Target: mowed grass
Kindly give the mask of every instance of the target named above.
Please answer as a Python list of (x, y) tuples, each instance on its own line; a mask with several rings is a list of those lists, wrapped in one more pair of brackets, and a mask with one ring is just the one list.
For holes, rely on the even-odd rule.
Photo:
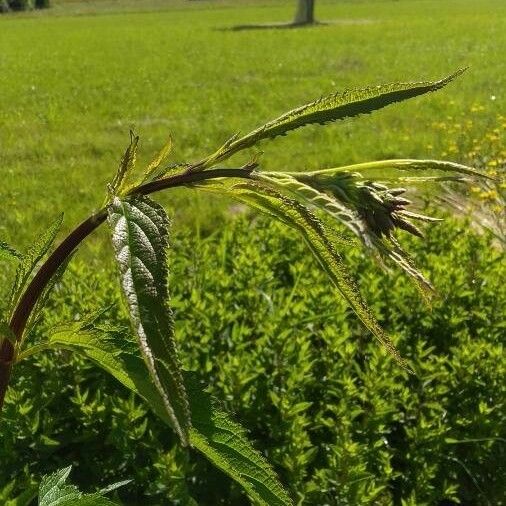
[[(392, 107), (368, 117), (324, 127), (309, 127), (263, 145), (262, 168), (309, 169), (378, 158), (437, 156), (448, 140), (444, 131), (433, 128), (433, 122), (469, 109), (474, 104), (485, 104), (490, 112), (505, 110), (506, 3), (502, 0), (317, 1), (317, 18), (330, 21), (328, 25), (302, 29), (233, 31), (227, 29), (239, 24), (289, 21), (293, 15), (295, 1), (248, 2), (119, 1), (59, 2), (49, 12), (0, 16), (0, 158), (1, 184), (0, 237), (24, 249), (34, 235), (64, 209), (66, 231), (103, 203), (107, 183), (113, 174), (133, 128), (141, 137), (140, 164), (145, 163), (172, 133), (175, 143), (172, 161), (190, 161), (200, 158), (239, 130), (246, 131), (297, 105), (337, 90), (393, 81), (438, 78), (469, 64), (469, 72), (442, 92)], [(231, 203), (192, 191), (179, 190), (161, 197), (174, 214), (177, 223), (211, 230), (222, 218)], [(478, 133), (491, 118), (484, 114), (473, 126)], [(103, 250), (103, 240), (90, 240), (94, 251)], [(241, 155), (231, 163), (241, 164), (248, 159)]]

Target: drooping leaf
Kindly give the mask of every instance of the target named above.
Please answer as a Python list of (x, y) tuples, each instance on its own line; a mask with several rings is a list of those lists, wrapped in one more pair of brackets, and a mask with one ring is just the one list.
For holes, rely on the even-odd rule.
[(23, 256), (17, 250), (5, 242), (1, 240), (0, 241), (0, 259), (6, 259), (10, 260), (13, 259), (19, 259)]
[[(102, 492), (87, 494), (80, 492), (76, 486), (66, 483), (68, 477), (72, 466), (68, 466), (42, 478), (39, 490), (39, 498), (38, 502), (39, 506), (113, 506), (118, 504), (105, 497)], [(108, 491), (113, 490), (129, 482), (127, 480), (108, 487)]]
[(138, 147), (139, 137), (130, 130), (130, 143), (125, 152), (121, 160), (115, 176), (109, 186), (109, 192), (112, 196), (120, 194), (125, 187), (126, 179), (131, 172), (135, 167), (137, 151)]
[(299, 202), (260, 182), (251, 181), (228, 184), (216, 180), (211, 182), (207, 181), (200, 185), (201, 188), (229, 195), (279, 220), (299, 232), (333, 283), (363, 323), (401, 366), (409, 370), (406, 362), (401, 356), (388, 336), (381, 327), (363, 299), (341, 256), (335, 247), (335, 242), (322, 222), (305, 206)]
[(269, 122), (240, 138), (233, 137), (203, 163), (204, 167), (223, 160), (242, 150), (250, 147), (265, 139), (271, 139), (277, 136), (284, 135), (290, 131), (309, 124), (323, 124), (373, 112), (388, 105), (441, 89), (465, 71), (465, 69), (461, 69), (456, 72), (438, 81), (432, 81), (405, 83), (395, 83), (369, 87), (368, 88), (339, 92), (294, 109)]
[(47, 252), (51, 246), (61, 226), (63, 219), (63, 212), (53, 221), (51, 225), (44, 230), (38, 237), (33, 244), (22, 257), (16, 271), (15, 278), (11, 291), (10, 298), (9, 307), (11, 311), (13, 310), (23, 292), (26, 284), (38, 263)]
[[(270, 466), (248, 440), (244, 429), (227, 415), (197, 381), (193, 374), (184, 372), (184, 379), (191, 407), (192, 425), (189, 432), (190, 445), (199, 451), (214, 464), (239, 484), (255, 504), (270, 506), (287, 506), (293, 503)], [(127, 388), (144, 398), (154, 413), (171, 427), (172, 423), (166, 410), (160, 393), (150, 379), (139, 349), (131, 339), (125, 335), (125, 329), (101, 326), (95, 323), (99, 313), (79, 322), (74, 322), (54, 328), (45, 345), (26, 350), (19, 358), (25, 358), (46, 348), (63, 348), (86, 355), (91, 360), (118, 380)]]
[[(286, 191), (300, 201), (312, 206), (326, 214), (331, 218), (347, 227), (360, 238), (366, 247), (374, 251), (380, 260), (389, 259), (409, 275), (419, 289), (423, 297), (428, 301), (433, 290), (432, 286), (394, 237), (390, 235), (386, 238), (379, 235), (369, 228), (368, 224), (360, 215), (359, 209), (351, 207), (351, 201), (344, 199), (342, 201), (338, 200), (339, 194), (336, 190), (334, 194), (324, 192), (324, 185), (314, 187), (304, 182), (315, 182), (303, 173), (300, 179), (296, 173), (288, 173), (260, 172), (255, 176), (260, 180)], [(424, 221), (440, 221), (437, 219), (414, 213), (403, 211), (403, 216)], [(328, 232), (332, 231), (335, 224), (330, 223), (329, 227), (326, 227)], [(346, 192), (342, 191), (343, 197)]]
[(167, 284), (167, 265), (166, 250), (168, 246), (168, 231), (169, 221), (163, 208), (147, 197), (140, 196), (122, 201), (116, 197), (109, 208), (109, 222), (112, 233), (112, 239), (121, 278), (121, 284), (128, 308), (133, 329), (137, 337), (141, 351), (153, 381), (161, 395), (164, 407), (169, 415), (174, 429), (184, 445), (188, 444), (188, 434), (191, 423), (190, 410), (181, 372), (174, 336), (173, 314), (167, 304), (168, 295)]

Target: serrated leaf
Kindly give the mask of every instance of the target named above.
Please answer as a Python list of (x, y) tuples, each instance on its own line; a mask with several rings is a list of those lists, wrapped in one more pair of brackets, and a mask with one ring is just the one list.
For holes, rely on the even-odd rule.
[[(59, 470), (52, 474), (43, 477), (39, 489), (39, 498), (38, 502), (39, 506), (113, 506), (117, 504), (105, 497), (100, 492), (89, 494), (85, 494), (79, 491), (77, 487), (71, 484), (67, 484), (66, 482), (71, 470), (71, 466)], [(120, 485), (128, 482), (122, 482)]]
[[(336, 195), (330, 195), (302, 181), (311, 181), (310, 173), (289, 173), (261, 172), (256, 174), (257, 179), (287, 191), (297, 199), (315, 207), (347, 227), (360, 238), (365, 246), (378, 254), (381, 259), (389, 259), (410, 276), (426, 301), (429, 301), (433, 288), (431, 284), (420, 271), (409, 256), (395, 239), (391, 236), (388, 240), (373, 233), (362, 220), (355, 210), (349, 208), (344, 203), (337, 200)], [(424, 221), (439, 221), (438, 219), (414, 213), (403, 211), (405, 216)], [(332, 232), (334, 223), (327, 227), (328, 233)], [(338, 235), (337, 242), (341, 243), (345, 242)]]
[(135, 167), (137, 151), (138, 147), (139, 137), (134, 134), (133, 131), (130, 131), (130, 143), (125, 152), (121, 160), (115, 176), (109, 186), (109, 193), (114, 196), (120, 194), (125, 187), (126, 178)]
[(373, 112), (388, 105), (441, 89), (465, 71), (465, 69), (461, 69), (456, 72), (438, 81), (432, 81), (405, 83), (394, 83), (336, 93), (319, 99), (290, 111), (254, 130), (241, 138), (228, 141), (214, 154), (202, 163), (204, 167), (226, 159), (235, 153), (253, 146), (264, 139), (270, 139), (286, 134), (290, 131), (309, 124), (323, 124)]
[(142, 182), (145, 182), (151, 178), (156, 172), (160, 166), (167, 158), (172, 150), (173, 143), (171, 135), (168, 140), (161, 150), (150, 163), (146, 168)]
[(38, 237), (34, 243), (22, 257), (15, 274), (15, 279), (11, 290), (9, 306), (11, 311), (14, 309), (19, 299), (22, 294), (26, 284), (38, 263), (47, 252), (51, 246), (60, 228), (63, 221), (63, 213), (61, 213)]
[(177, 354), (172, 313), (167, 304), (168, 295), (167, 286), (167, 265), (166, 250), (168, 246), (168, 231), (169, 221), (163, 208), (147, 197), (141, 196), (126, 200), (114, 199), (108, 210), (113, 244), (120, 273), (122, 290), (128, 307), (133, 330), (138, 339), (141, 351), (153, 381), (162, 397), (164, 406), (172, 422), (173, 427), (184, 445), (188, 444), (188, 434), (191, 423), (190, 411)]
[(203, 189), (214, 187), (214, 191), (221, 191), (277, 219), (299, 232), (333, 283), (363, 323), (402, 367), (409, 370), (407, 363), (401, 356), (388, 336), (381, 327), (363, 299), (341, 256), (336, 249), (331, 236), (322, 222), (306, 207), (298, 201), (287, 196), (259, 182), (244, 182), (227, 185), (215, 181), (211, 183), (200, 185)]
[(330, 178), (334, 176), (341, 176), (347, 173), (358, 175), (364, 179), (401, 182), (427, 182), (460, 181), (467, 177), (491, 179), (487, 175), (470, 167), (453, 162), (436, 160), (397, 159), (369, 162), (309, 172), (289, 173), (288, 174), (302, 181), (318, 178)]
[(4, 241), (0, 240), (0, 259), (9, 259), (7, 260), (15, 259), (19, 259), (23, 256), (17, 250)]
[(42, 312), (47, 303), (48, 299), (56, 285), (60, 283), (67, 268), (74, 254), (70, 254), (58, 268), (47, 284), (46, 284), (33, 309), (30, 314), (25, 328), (24, 337), (25, 339), (31, 333), (40, 321)]
[[(191, 446), (199, 451), (215, 465), (241, 485), (249, 497), (257, 504), (268, 506), (290, 506), (292, 502), (271, 467), (248, 440), (244, 429), (227, 415), (197, 381), (192, 373), (183, 372), (191, 408), (192, 424), (189, 434)], [(112, 375), (127, 388), (144, 398), (154, 413), (170, 426), (172, 425), (169, 415), (165, 409), (161, 395), (149, 377), (145, 364), (138, 348), (132, 340), (125, 336), (125, 329), (100, 326), (93, 324), (98, 315), (94, 315), (83, 322), (75, 322), (53, 329), (45, 348), (63, 348), (84, 354), (100, 367)], [(26, 350), (24, 357), (31, 355), (31, 350)]]

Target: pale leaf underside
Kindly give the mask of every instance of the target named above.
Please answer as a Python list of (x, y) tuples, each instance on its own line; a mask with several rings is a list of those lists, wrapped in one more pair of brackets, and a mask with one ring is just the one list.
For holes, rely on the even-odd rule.
[(161, 395), (164, 406), (183, 444), (188, 444), (188, 434), (191, 423), (189, 407), (180, 368), (175, 341), (172, 314), (167, 304), (167, 265), (166, 250), (168, 246), (168, 220), (163, 208), (147, 197), (138, 197), (125, 201), (115, 198), (109, 208), (109, 222), (112, 232), (113, 243), (119, 268), (122, 288), (129, 311), (132, 327), (138, 339), (141, 351), (153, 381)]

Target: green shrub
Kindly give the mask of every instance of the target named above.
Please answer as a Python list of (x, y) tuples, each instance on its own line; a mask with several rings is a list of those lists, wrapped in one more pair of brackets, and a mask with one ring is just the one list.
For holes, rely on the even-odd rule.
[[(500, 309), (506, 306), (506, 295), (502, 282), (505, 270), (491, 237), (475, 235), (466, 224), (453, 221), (436, 228), (424, 242), (409, 244), (417, 258), (425, 259), (424, 269), (441, 293), (430, 311), (420, 303), (418, 293), (402, 275), (380, 275), (358, 248), (351, 249), (348, 261), (361, 277), (361, 285), (383, 323), (398, 337), (396, 344), (413, 365), (418, 376), (407, 375), (372, 342), (344, 304), (325, 289), (321, 270), (303, 254), (304, 246), (291, 234), (264, 221), (241, 217), (204, 240), (186, 232), (173, 238), (171, 286), (178, 340), (185, 367), (194, 370), (249, 430), (253, 439), (303, 504), (355, 504), (503, 505), (506, 422), (503, 347), (504, 324)], [(246, 500), (230, 479), (178, 446), (175, 436), (137, 399), (99, 369), (70, 352), (61, 351), (36, 355), (19, 364), (0, 425), (1, 487), (13, 479), (18, 490), (33, 479), (73, 462), (73, 479), (85, 490), (129, 477), (133, 482), (117, 492), (125, 504), (184, 504), (189, 495), (202, 505), (242, 505)], [(101, 271), (80, 262), (72, 264), (63, 284), (56, 289), (38, 335), (63, 318), (74, 319), (98, 307), (117, 303), (107, 317), (119, 324), (126, 322), (113, 281), (112, 265)]]

